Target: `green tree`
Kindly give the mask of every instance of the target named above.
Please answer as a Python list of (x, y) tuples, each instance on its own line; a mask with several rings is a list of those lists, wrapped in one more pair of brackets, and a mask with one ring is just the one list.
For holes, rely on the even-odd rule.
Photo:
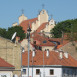
[(5, 38), (11, 39), (11, 38), (15, 31), (16, 33), (17, 31), (17, 35), (16, 36), (20, 37), (20, 40), (22, 40), (26, 37), (26, 33), (25, 35), (24, 31), (21, 26), (14, 26), (16, 27), (12, 27), (8, 28), (7, 35), (7, 37)]
[(53, 34), (53, 37), (60, 38), (58, 37), (62, 37), (62, 32), (67, 33), (69, 33), (70, 37), (74, 37), (72, 38), (77, 39), (76, 37), (77, 29), (77, 19), (70, 19), (72, 20), (68, 20), (57, 23), (55, 27), (51, 30), (51, 34)]
[(5, 30), (7, 29), (1, 28), (0, 29), (0, 36), (6, 38), (7, 31)]

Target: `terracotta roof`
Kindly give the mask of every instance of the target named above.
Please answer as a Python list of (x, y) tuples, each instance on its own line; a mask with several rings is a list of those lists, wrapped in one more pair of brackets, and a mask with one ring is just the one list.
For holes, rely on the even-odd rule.
[(37, 32), (39, 32), (45, 28), (47, 26), (45, 25), (49, 23), (48, 22), (44, 22), (46, 23), (41, 24), (39, 28), (38, 27)]
[[(68, 55), (68, 58), (65, 58), (64, 55), (62, 59), (60, 59), (59, 54), (59, 52), (51, 51), (49, 53), (49, 57), (46, 56), (46, 51), (44, 51), (44, 65), (59, 65), (64, 66), (77, 67), (77, 60), (76, 60), (70, 55)], [(39, 65), (43, 65), (43, 51), (37, 51), (36, 50), (35, 55), (33, 58), (33, 65), (37, 65), (35, 66)], [(28, 53), (26, 50), (22, 55), (22, 64), (23, 66), (27, 66), (28, 64)], [(30, 52), (30, 63), (29, 61), (30, 65), (29, 63), (30, 67), (32, 64), (32, 52)]]
[(55, 41), (61, 43), (62, 42), (62, 38), (48, 38), (49, 41)]
[(58, 49), (63, 46), (70, 42), (70, 41), (66, 39), (66, 34), (63, 39), (61, 38), (48, 38), (49, 41), (53, 41), (57, 42), (57, 49)]
[(35, 21), (39, 19), (37, 18), (32, 18), (34, 19), (25, 20), (19, 24), (23, 29), (25, 32), (26, 34), (27, 30), (28, 26), (29, 28), (29, 23), (30, 25), (30, 28), (32, 28), (32, 25), (31, 25), (33, 22), (37, 22)]
[(67, 44), (68, 42), (69, 44), (69, 40), (63, 40), (63, 43), (57, 46), (57, 50), (58, 49), (63, 46)]
[(5, 59), (0, 58), (0, 67), (15, 67), (4, 60)]
[[(34, 41), (35, 39), (36, 43), (38, 40), (40, 44), (36, 44), (38, 45), (43, 46), (55, 46), (55, 44), (49, 41), (47, 41), (49, 40), (42, 35), (44, 34), (39, 34), (36, 32), (35, 32), (31, 34), (31, 39), (32, 37)], [(46, 41), (46, 43), (43, 43), (43, 41)]]

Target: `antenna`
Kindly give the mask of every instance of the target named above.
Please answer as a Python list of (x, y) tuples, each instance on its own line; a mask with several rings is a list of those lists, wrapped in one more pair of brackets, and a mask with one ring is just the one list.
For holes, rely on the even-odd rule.
[(11, 40), (13, 40), (16, 36), (17, 32), (15, 32), (12, 37)]
[(53, 16), (52, 14), (48, 15), (50, 16), (50, 20), (51, 18), (52, 20)]
[(40, 13), (40, 10), (38, 10), (38, 13)]
[(51, 16), (50, 14), (52, 20), (53, 16), (51, 13)]

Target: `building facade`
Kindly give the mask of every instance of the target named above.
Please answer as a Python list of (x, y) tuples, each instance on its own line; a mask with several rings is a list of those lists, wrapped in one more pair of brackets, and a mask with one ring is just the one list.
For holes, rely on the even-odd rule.
[(0, 57), (4, 59), (6, 61), (14, 66), (15, 66), (15, 70), (13, 72), (15, 75), (20, 76), (21, 74), (21, 55), (20, 44), (16, 44), (14, 43), (10, 40), (6, 39), (2, 37), (0, 37)]
[(15, 69), (15, 67), (4, 60), (5, 59), (0, 58), (0, 77), (13, 77), (13, 72)]
[[(50, 31), (53, 27), (54, 29), (55, 23), (55, 22), (52, 17), (49, 21), (49, 16), (46, 10), (42, 9), (39, 13), (37, 17), (32, 19), (28, 19), (26, 16), (25, 17), (23, 13), (18, 19), (19, 19), (19, 24), (23, 29), (25, 32), (26, 34), (27, 32), (27, 30), (30, 24), (30, 26), (32, 31), (30, 32), (32, 33), (36, 31), (39, 32), (43, 32), (48, 36), (50, 37)], [(17, 24), (18, 23), (14, 23), (13, 26), (16, 26)]]
[[(34, 51), (32, 52), (30, 52), (30, 56), (29, 65), (30, 66), (29, 71), (29, 76), (32, 77), (77, 77), (77, 60), (76, 60), (69, 54), (65, 52), (59, 51), (35, 51), (37, 52)], [(28, 58), (27, 57), (29, 56), (24, 56), (28, 54), (27, 52), (24, 52), (22, 56), (22, 66), (23, 64), (22, 72), (23, 74), (22, 75), (23, 77), (27, 77), (28, 75), (28, 64), (27, 61), (28, 63)]]

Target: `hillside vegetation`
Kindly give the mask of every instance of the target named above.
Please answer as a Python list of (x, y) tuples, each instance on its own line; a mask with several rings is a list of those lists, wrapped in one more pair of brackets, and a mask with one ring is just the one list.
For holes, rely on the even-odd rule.
[(77, 40), (77, 19), (70, 19), (72, 20), (68, 20), (57, 23), (55, 27), (51, 30), (51, 34), (53, 34), (53, 37), (57, 38), (62, 37), (63, 32), (64, 33), (68, 33), (69, 35), (70, 40)]
[(17, 26), (13, 27), (9, 27), (8, 30), (4, 29), (5, 28), (0, 28), (0, 36), (11, 40), (12, 36), (16, 31), (17, 33), (16, 37), (17, 36), (21, 38), (19, 39), (22, 40), (26, 37), (26, 34), (23, 32), (25, 32), (22, 28), (21, 26)]

